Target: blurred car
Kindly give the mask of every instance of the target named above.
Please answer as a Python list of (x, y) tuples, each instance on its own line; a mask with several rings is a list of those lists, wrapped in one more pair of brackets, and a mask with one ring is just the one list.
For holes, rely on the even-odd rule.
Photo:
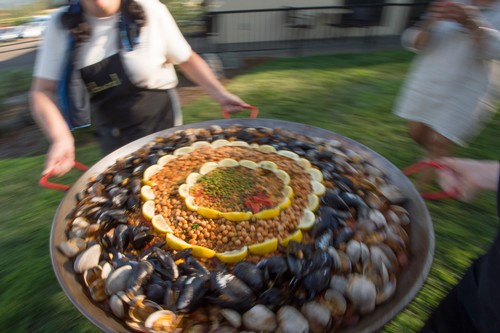
[(20, 38), (32, 38), (41, 37), (43, 34), (46, 27), (47, 23), (46, 21), (39, 21), (35, 22), (31, 22), (20, 26), (20, 28), (18, 36)]
[(9, 27), (1, 29), (0, 30), (0, 42), (4, 42), (13, 40), (17, 38), (18, 38), (20, 30), (19, 31), (19, 27)]

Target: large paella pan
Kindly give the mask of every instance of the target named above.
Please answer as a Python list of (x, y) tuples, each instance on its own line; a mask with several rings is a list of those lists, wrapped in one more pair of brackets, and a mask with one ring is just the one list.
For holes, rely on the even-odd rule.
[[(360, 238), (356, 230), (357, 227), (361, 231), (360, 225), (354, 220), (361, 218), (359, 216), (352, 217), (350, 213), (360, 214), (358, 205), (357, 212), (346, 210), (345, 214), (351, 217), (346, 219), (354, 222), (347, 224), (341, 221), (342, 236), (339, 231), (328, 232), (331, 239), (325, 236), (325, 229), (312, 236), (309, 234), (320, 229), (317, 226), (322, 217), (315, 217), (316, 224), (312, 227), (303, 229), (303, 243), (308, 245), (301, 245), (302, 243), (294, 242), (295, 238), (279, 236), (281, 244), (276, 248), (276, 252), (261, 257), (252, 256), (253, 263), (256, 263), (261, 269), (266, 266), (263, 263), (271, 256), (291, 256), (292, 253), (297, 258), (295, 250), (290, 250), (291, 244), (300, 248), (300, 254), (309, 253), (299, 246), (312, 246), (315, 257), (323, 244), (318, 239), (327, 239), (327, 244), (321, 253), (328, 253), (327, 264), (324, 262), (313, 271), (303, 271), (303, 274), (296, 273), (295, 277), (289, 268), (285, 279), (278, 285), (275, 278), (269, 276), (269, 271), (266, 270), (267, 287), (281, 288), (280, 295), (285, 297), (280, 298), (280, 304), (276, 307), (268, 306), (278, 314), (280, 310), (278, 308), (292, 303), (299, 310), (310, 303), (325, 304), (326, 294), (324, 289), (335, 289), (333, 278), (335, 270), (338, 274), (349, 285), (344, 288), (344, 297), (339, 305), (337, 297), (339, 293), (334, 290), (329, 294), (332, 316), (326, 325), (314, 329), (311, 327), (310, 331), (326, 330), (327, 331), (350, 333), (350, 332), (373, 332), (379, 329), (397, 314), (414, 298), (426, 278), (432, 263), (434, 240), (431, 218), (422, 199), (411, 183), (399, 169), (377, 153), (354, 141), (335, 133), (315, 127), (284, 121), (263, 119), (227, 119), (186, 125), (173, 128), (145, 137), (125, 146), (102, 159), (87, 171), (78, 180), (67, 192), (59, 206), (52, 225), (50, 242), (51, 258), (55, 274), (61, 286), (73, 304), (92, 322), (105, 332), (134, 332), (134, 331), (148, 331), (143, 322), (133, 326), (125, 323), (131, 319), (121, 319), (110, 309), (109, 296), (103, 292), (103, 298), (96, 298), (84, 282), (87, 268), (78, 268), (81, 274), (74, 273), (77, 265), (74, 264), (76, 254), (70, 255), (71, 259), (61, 251), (61, 244), (68, 241), (68, 229), (75, 217), (75, 208), (82, 199), (82, 192), (89, 192), (89, 181), (100, 177), (104, 171), (116, 164), (119, 161), (149, 144), (157, 138), (171, 138), (174, 133), (184, 133), (190, 129), (213, 129), (204, 133), (213, 133), (214, 128), (219, 128), (221, 134), (218, 138), (224, 140), (228, 135), (224, 136), (230, 128), (240, 130), (252, 129), (271, 136), (273, 131), (283, 131), (296, 138), (313, 138), (306, 146), (315, 149), (314, 145), (333, 145), (337, 152), (354, 153), (353, 160), (362, 158), (363, 161), (371, 170), (376, 170), (386, 183), (397, 190), (392, 196), (386, 192), (375, 190), (386, 201), (381, 204), (398, 207), (398, 212), (392, 211), (391, 219), (396, 219), (402, 209), (407, 215), (408, 221), (400, 221), (410, 238), (395, 246), (403, 246), (405, 253), (396, 253), (393, 261), (391, 256), (383, 254), (379, 249), (390, 249), (383, 243), (379, 247), (377, 242), (382, 243), (384, 241), (373, 239), (383, 235), (384, 239), (393, 228), (385, 224), (382, 227), (378, 218), (383, 215), (370, 215), (369, 222), (374, 225), (370, 229), (374, 234), (365, 235), (372, 238)], [(227, 295), (222, 294), (225, 292), (217, 289), (228, 283), (232, 264), (224, 264), (224, 260), (197, 258), (210, 272), (206, 272), (212, 276), (203, 280), (203, 287), (195, 290), (203, 290), (203, 295), (213, 292), (210, 304), (212, 308), (221, 308), (232, 306), (227, 303)], [(146, 238), (149, 243), (133, 253), (138, 253), (133, 266), (143, 259), (154, 257), (151, 262), (159, 263), (159, 254), (173, 254), (182, 252), (180, 248), (174, 251), (163, 243), (157, 245), (164, 248), (164, 252), (153, 250), (152, 242), (157, 238)], [(144, 281), (150, 278), (153, 270), (148, 271), (146, 279), (142, 278), (132, 284), (128, 283), (127, 295), (128, 303), (121, 297), (130, 314), (130, 308), (133, 308), (135, 303), (131, 299), (139, 294), (147, 294), (143, 285)], [(384, 258), (383, 264), (375, 270), (379, 273), (377, 281), (391, 281), (391, 287), (379, 292), (379, 285), (375, 291), (375, 282), (364, 283), (370, 273), (376, 256)], [(197, 304), (184, 305), (181, 310), (179, 304), (171, 308), (173, 317), (168, 318), (179, 324), (181, 318), (189, 320), (189, 312), (197, 311)], [(320, 208), (316, 211), (316, 216), (322, 216), (321, 206), (327, 205), (328, 199), (323, 198), (330, 189), (335, 194), (330, 185), (322, 187), (325, 191), (313, 189), (311, 190), (318, 195)], [(361, 291), (363, 297), (370, 294), (373, 288), (374, 300), (360, 300), (361, 304), (356, 304), (356, 292)], [(84, 247), (91, 247), (92, 244), (97, 243), (101, 249), (109, 239), (104, 237), (89, 241)], [(306, 148), (299, 151), (297, 154), (282, 154), (288, 158), (304, 158), (312, 155), (307, 155)], [(244, 324), (241, 329), (241, 316), (228, 331), (238, 331), (234, 326), (240, 326), (239, 330), (252, 330)], [(239, 219), (247, 220), (247, 224), (259, 217), (258, 206), (253, 217), (251, 212), (246, 212), (251, 216)], [(242, 308), (235, 305), (231, 312), (250, 313), (250, 306)], [(290, 178), (281, 170), (275, 170), (273, 176), (275, 175), (282, 180), (286, 178), (287, 183)], [(207, 245), (209, 252), (226, 251), (232, 249), (225, 247), (218, 248), (215, 244), (211, 248)], [(354, 243), (358, 249), (358, 244), (361, 252), (358, 253), (355, 260), (352, 249), (347, 248)], [(358, 198), (364, 195), (360, 189), (352, 189), (352, 195)], [(272, 145), (286, 149), (286, 143), (272, 142), (265, 147)], [(326, 282), (324, 280), (324, 274), (318, 274), (325, 267), (329, 268)], [(350, 293), (346, 290), (354, 285), (360, 286), (360, 289)], [(371, 212), (374, 204), (360, 203)], [(221, 321), (232, 323), (227, 312)], [(261, 303), (260, 298), (252, 297), (253, 305)], [(203, 141), (215, 141), (216, 138), (204, 137)], [(208, 331), (210, 326), (198, 326), (192, 329), (195, 330), (203, 327)], [(175, 257), (177, 264), (187, 258)], [(389, 222), (390, 217), (382, 218), (384, 224)], [(336, 264), (331, 256), (342, 259)], [(283, 237), (291, 241), (287, 245), (283, 243)], [(154, 228), (140, 228), (147, 233)], [(251, 245), (238, 240), (237, 245)], [(267, 160), (263, 168), (268, 168), (271, 163)], [(212, 328), (212, 331), (223, 330), (223, 327)], [(368, 265), (363, 257), (373, 260)], [(251, 136), (243, 137), (250, 144)], [(314, 320), (306, 316), (311, 326)], [(297, 235), (291, 231), (296, 225), (289, 228), (291, 235)], [(343, 318), (347, 316), (346, 312), (352, 315), (350, 318)], [(332, 237), (343, 237), (342, 240), (331, 238)], [(274, 331), (278, 326), (272, 326), (273, 328), (268, 330)], [(249, 162), (245, 166), (254, 165), (255, 163)], [(324, 176), (328, 170), (321, 170)], [(204, 296), (201, 297), (200, 305), (203, 303)], [(363, 304), (363, 302), (373, 302), (373, 304)], [(282, 212), (291, 204), (284, 206)], [(305, 264), (302, 260), (302, 270)], [(376, 292), (376, 306), (375, 306), (375, 292)], [(342, 188), (339, 191), (348, 191)], [(278, 225), (279, 230), (284, 229)], [(305, 284), (306, 281), (310, 284), (307, 286)], [(322, 284), (326, 285), (323, 287), (318, 286)], [(252, 133), (251, 130), (244, 133)], [(364, 196), (364, 200), (370, 200)], [(97, 229), (103, 226), (97, 225)], [(402, 229), (401, 226), (393, 226)], [(180, 244), (188, 244), (186, 241)], [(231, 250), (223, 253), (231, 253)], [(331, 302), (337, 302), (334, 306)], [(166, 306), (160, 306), (163, 310)], [(279, 325), (279, 314), (277, 319)], [(110, 230), (105, 230), (109, 234)], [(256, 240), (251, 240), (254, 244)], [(223, 256), (217, 258), (226, 258)]]

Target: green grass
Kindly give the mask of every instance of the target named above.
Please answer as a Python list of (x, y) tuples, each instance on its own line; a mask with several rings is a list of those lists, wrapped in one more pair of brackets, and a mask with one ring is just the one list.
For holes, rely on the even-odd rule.
[[(339, 55), (275, 60), (257, 67), (249, 73), (238, 77), (229, 84), (229, 89), (260, 109), (260, 118), (280, 119), (309, 124), (330, 130), (365, 144), (401, 168), (414, 162), (422, 152), (407, 136), (405, 123), (390, 112), (413, 55), (403, 51), (392, 51), (358, 55)], [(0, 286), (0, 332), (99, 332), (96, 328), (76, 310), (61, 290), (52, 271), (49, 253), (49, 238), (51, 223), (57, 207), (63, 196), (60, 192), (38, 188), (37, 183), (44, 160), (43, 156), (0, 160)], [(415, 300), (391, 322), (384, 327), (383, 332), (415, 332), (420, 328), (431, 310), (462, 275), (469, 264), (489, 246), (496, 232), (498, 221), (495, 208), (495, 197), (490, 192), (469, 204), (453, 201), (427, 202), (434, 222), (436, 237), (435, 260), (428, 279)], [(500, 116), (496, 116), (480, 135), (466, 148), (458, 150), (460, 156), (484, 159), (497, 159)], [(220, 118), (220, 108), (205, 96), (183, 107), (186, 124)], [(90, 166), (100, 159), (97, 147), (88, 146), (78, 149), (77, 158)], [(60, 180), (69, 184), (75, 181), (80, 174), (76, 171)]]
[(3, 100), (11, 96), (28, 91), (31, 84), (31, 70), (13, 70), (11, 71), (2, 71), (0, 78), (0, 106)]

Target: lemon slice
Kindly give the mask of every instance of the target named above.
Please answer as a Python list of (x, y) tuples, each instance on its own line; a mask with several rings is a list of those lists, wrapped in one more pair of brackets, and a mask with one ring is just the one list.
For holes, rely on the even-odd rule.
[(300, 229), (298, 230), (289, 236), (285, 238), (281, 241), (281, 245), (284, 247), (287, 247), (289, 242), (292, 241), (301, 242), (302, 240), (303, 235), (301, 230)]
[(145, 171), (144, 170), (143, 179), (148, 180), (154, 175), (160, 171), (162, 167), (160, 165), (156, 164), (149, 166)]
[(269, 145), (261, 145), (256, 149), (259, 151), (263, 153), (272, 153), (276, 152), (276, 150), (273, 146)]
[(150, 185), (145, 185), (143, 186), (142, 186), (140, 191), (141, 199), (144, 201), (152, 200), (155, 198), (155, 194)]
[(310, 161), (304, 158), (301, 158), (295, 162), (300, 166), (305, 169), (307, 169), (311, 168), (312, 165), (311, 165)]
[(166, 221), (161, 214), (158, 214), (154, 216), (152, 220), (152, 224), (156, 231), (160, 232), (161, 233), (173, 233), (173, 231), (171, 227)]
[(218, 167), (218, 164), (215, 162), (206, 162), (205, 165), (204, 163), (200, 169), (200, 174), (204, 175), (212, 171)]
[(248, 248), (246, 246), (244, 247), (236, 250), (228, 251), (221, 253), (216, 253), (215, 256), (217, 258), (221, 261), (225, 263), (235, 263), (241, 261), (247, 256), (248, 252)]
[(158, 165), (163, 166), (170, 162), (171, 161), (177, 158), (177, 156), (173, 155), (165, 155), (161, 157), (160, 157), (157, 162)]
[(226, 146), (229, 144), (229, 141), (224, 139), (220, 139), (213, 141), (211, 144), (213, 148), (218, 148)]
[(313, 193), (319, 196), (321, 196), (325, 193), (326, 189), (324, 185), (321, 183), (317, 181), (312, 181), (311, 184), (313, 191)]
[(220, 217), (222, 213), (217, 210), (205, 207), (198, 207), (197, 212), (197, 213), (206, 218), (211, 219), (216, 219)]
[(297, 161), (300, 159), (300, 156), (295, 153), (291, 151), (285, 150), (280, 150), (276, 153), (282, 156), (284, 156), (294, 160)]
[(280, 212), (280, 209), (274, 208), (273, 209), (269, 209), (263, 210), (255, 214), (254, 215), (255, 219), (268, 219), (273, 218), (279, 216)]
[(166, 236), (166, 242), (167, 246), (174, 250), (179, 251), (183, 250), (187, 248), (191, 248), (193, 246), (186, 242), (172, 234), (173, 233), (167, 233)]
[(223, 167), (235, 167), (239, 165), (239, 164), (236, 160), (228, 158), (224, 158), (226, 159), (223, 159), (218, 162), (218, 166)]
[(318, 169), (314, 168), (311, 168), (307, 169), (307, 170), (310, 175), (311, 175), (312, 179), (316, 181), (321, 182), (323, 181), (323, 176), (322, 172)]
[(182, 184), (179, 188), (179, 194), (181, 197), (185, 199), (186, 198), (189, 196), (189, 192), (190, 186), (186, 184)]
[(198, 207), (198, 206), (195, 202), (195, 198), (193, 196), (189, 196), (185, 198), (186, 207), (190, 210), (193, 211), (197, 211)]
[(248, 220), (252, 218), (253, 214), (250, 212), (225, 212), (221, 213), (221, 215), (222, 217), (227, 219), (227, 220), (236, 222), (241, 221)]
[(250, 146), (247, 142), (239, 140), (236, 141), (233, 141), (228, 143), (228, 146), (245, 147), (249, 147)]
[(278, 246), (278, 240), (277, 238), (273, 238), (265, 241), (264, 242), (255, 244), (248, 246), (248, 249), (250, 253), (258, 255), (262, 255), (276, 251)]
[(319, 197), (314, 194), (309, 194), (308, 197), (308, 204), (307, 208), (313, 212), (317, 210), (320, 202)]
[(154, 186), (156, 185), (156, 183), (150, 180), (146, 179), (142, 179), (142, 183), (143, 185)]
[(270, 161), (262, 161), (258, 163), (259, 167), (261, 167), (261, 168), (273, 171), (279, 168), (277, 166), (274, 162)]
[(249, 169), (255, 170), (258, 166), (258, 164), (252, 161), (248, 160), (240, 160), (239, 163), (239, 165), (245, 167)]
[(284, 196), (289, 198), (292, 199), (294, 195), (294, 192), (292, 187), (287, 185), (287, 187), (286, 185), (283, 192), (284, 194)]
[(192, 255), (199, 258), (211, 258), (215, 256), (215, 251), (211, 249), (201, 246), (195, 245), (193, 245), (191, 246), (192, 250)]
[(309, 230), (314, 226), (315, 222), (315, 216), (313, 212), (309, 210), (305, 209), (303, 214), (302, 218), (301, 218), (298, 226), (297, 227), (298, 229), (305, 230)]
[(290, 176), (283, 170), (279, 169), (277, 170), (273, 170), (276, 176), (283, 181), (284, 185), (288, 185), (290, 182)]
[(286, 209), (287, 208), (291, 205), (291, 201), (289, 197), (286, 197), (279, 205), (278, 207), (282, 210)]
[(191, 146), (185, 146), (187, 147), (183, 147), (176, 149), (173, 153), (173, 155), (178, 156), (186, 155), (192, 152), (195, 149)]
[(186, 184), (189, 185), (194, 185), (198, 179), (201, 175), (198, 173), (190, 173), (186, 179)]
[(155, 214), (155, 204), (153, 200), (148, 200), (143, 204), (142, 209), (143, 216), (148, 220), (152, 220)]
[(198, 149), (208, 147), (212, 146), (211, 145), (208, 141), (198, 141), (196, 142), (195, 142), (190, 146), (194, 149)]

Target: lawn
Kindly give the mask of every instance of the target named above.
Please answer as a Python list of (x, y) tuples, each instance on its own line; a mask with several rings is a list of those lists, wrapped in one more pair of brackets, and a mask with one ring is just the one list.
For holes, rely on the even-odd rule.
[[(260, 118), (282, 119), (318, 126), (356, 140), (376, 151), (401, 168), (414, 162), (422, 153), (407, 136), (405, 122), (393, 115), (391, 109), (409, 67), (412, 55), (404, 50), (363, 54), (320, 56), (274, 60), (232, 80), (228, 85), (229, 89), (260, 109)], [(37, 186), (44, 159), (43, 155), (34, 157), (0, 160), (0, 259), (0, 332), (99, 332), (96, 328), (76, 310), (59, 287), (51, 267), (49, 252), (49, 237), (52, 219), (63, 194), (57, 191), (43, 189)], [(427, 202), (435, 226), (436, 244), (434, 263), (428, 279), (414, 301), (391, 322), (384, 327), (383, 332), (415, 332), (420, 328), (431, 310), (439, 301), (450, 287), (456, 283), (472, 260), (482, 253), (491, 242), (498, 226), (494, 194), (484, 194), (469, 204), (453, 201)], [(498, 114), (469, 147), (458, 150), (460, 156), (483, 159), (498, 159), (498, 134), (500, 119)], [(205, 96), (184, 106), (185, 124), (220, 118), (220, 109)], [(77, 158), (90, 166), (101, 158), (96, 146), (86, 146), (77, 150)], [(75, 171), (60, 180), (67, 183), (75, 181), (79, 174)]]

